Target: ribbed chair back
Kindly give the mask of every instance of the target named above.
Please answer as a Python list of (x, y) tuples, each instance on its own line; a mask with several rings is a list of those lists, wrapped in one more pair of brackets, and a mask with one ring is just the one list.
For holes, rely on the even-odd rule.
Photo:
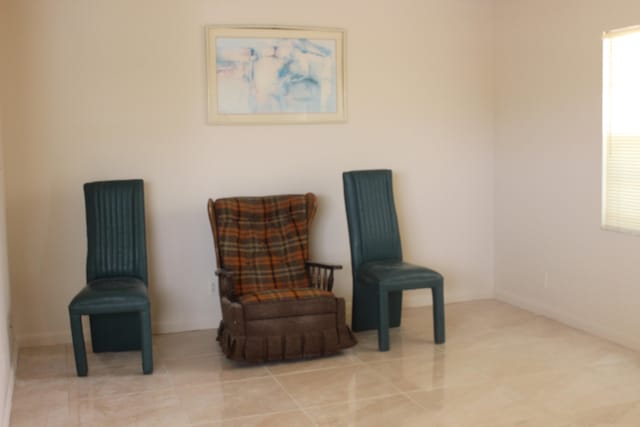
[(88, 183), (84, 185), (88, 247), (86, 269), (87, 281), (103, 278), (126, 276), (139, 278), (147, 285), (148, 280), (145, 232), (144, 192), (142, 180), (120, 180), (118, 181), (105, 181)]
[(343, 174), (345, 200), (351, 248), (352, 266), (354, 273), (363, 263), (380, 260), (402, 260), (401, 242), (393, 195), (391, 170), (367, 170), (347, 172)]

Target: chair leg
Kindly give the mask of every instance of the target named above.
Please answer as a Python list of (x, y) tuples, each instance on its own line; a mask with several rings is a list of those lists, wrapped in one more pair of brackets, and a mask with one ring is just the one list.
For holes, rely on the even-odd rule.
[(81, 315), (77, 314), (70, 314), (70, 321), (73, 345), (74, 353), (77, 375), (81, 377), (87, 376), (88, 369), (87, 365), (86, 354)]
[(141, 330), (141, 339), (142, 361), (143, 374), (151, 374), (153, 371), (153, 364), (152, 341), (151, 325), (150, 310), (145, 310), (140, 312)]
[(379, 311), (378, 315), (378, 335), (379, 351), (388, 351), (390, 347), (389, 338), (389, 293), (379, 288), (378, 297), (378, 307)]
[(432, 287), (433, 307), (434, 338), (436, 344), (441, 344), (445, 342), (445, 323), (444, 308), (445, 310), (444, 301), (444, 293), (442, 283), (441, 285)]

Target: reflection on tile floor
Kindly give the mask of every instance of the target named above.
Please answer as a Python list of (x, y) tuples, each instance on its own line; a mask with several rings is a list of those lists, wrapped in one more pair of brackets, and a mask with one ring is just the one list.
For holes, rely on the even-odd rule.
[(335, 357), (294, 362), (251, 365), (234, 363), (222, 357), (212, 330), (154, 336), (155, 374), (143, 377), (139, 352), (88, 354), (89, 377), (76, 378), (71, 345), (21, 349), (19, 356), (11, 419), (11, 427), (140, 426), (158, 427), (341, 426), (557, 427), (640, 426), (640, 354), (493, 299), (447, 305), (447, 344), (434, 346), (430, 308), (410, 308), (405, 311), (402, 326), (391, 331), (391, 351), (378, 353), (376, 332), (358, 333), (359, 345)]

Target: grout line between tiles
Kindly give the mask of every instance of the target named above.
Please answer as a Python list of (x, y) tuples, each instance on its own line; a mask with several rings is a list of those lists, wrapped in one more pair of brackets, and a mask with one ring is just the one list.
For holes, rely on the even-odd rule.
[(356, 366), (361, 365), (365, 363), (359, 359), (351, 363), (348, 363), (344, 365), (323, 367), (315, 368), (310, 368), (289, 372), (278, 373), (274, 373), (269, 366), (266, 367), (270, 374), (274, 376), (289, 376), (304, 373), (308, 373), (336, 369)]
[(311, 423), (312, 425), (317, 427), (318, 425), (313, 419), (310, 415), (305, 409), (298, 401), (284, 386), (276, 376), (267, 368), (270, 375), (274, 380), (281, 388), (293, 401), (298, 408), (305, 416)]
[(402, 395), (401, 391), (397, 393), (387, 393), (375, 396), (361, 398), (355, 399), (349, 399), (339, 402), (327, 403), (316, 405), (307, 406), (306, 409), (319, 409), (347, 403), (353, 403), (362, 402), (380, 399), (385, 399), (391, 397)]

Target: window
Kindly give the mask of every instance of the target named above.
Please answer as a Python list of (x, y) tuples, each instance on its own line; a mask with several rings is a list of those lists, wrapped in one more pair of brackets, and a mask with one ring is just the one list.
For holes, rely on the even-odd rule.
[(603, 37), (603, 167), (602, 226), (606, 229), (640, 233), (640, 27), (632, 27), (605, 33)]

